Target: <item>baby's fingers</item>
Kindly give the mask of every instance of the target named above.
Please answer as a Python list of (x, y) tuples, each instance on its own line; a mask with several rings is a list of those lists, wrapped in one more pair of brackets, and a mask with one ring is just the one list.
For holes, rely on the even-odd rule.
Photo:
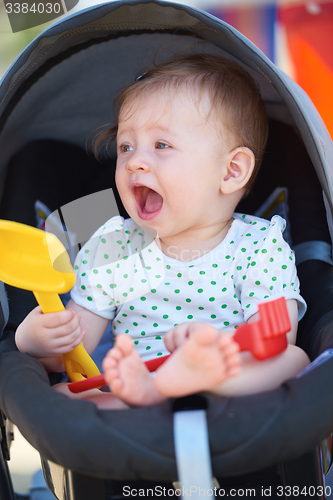
[(74, 314), (70, 320), (70, 321), (53, 328), (47, 328), (48, 331), (53, 338), (68, 338), (67, 340), (71, 338), (71, 342), (72, 341), (76, 340), (82, 329), (80, 320), (80, 316), (78, 314)]
[(74, 342), (68, 346), (68, 351), (66, 352), (70, 352), (71, 351), (77, 347), (81, 344), (84, 338), (85, 332), (83, 331), (80, 336)]
[(56, 343), (54, 345), (53, 352), (53, 356), (61, 356), (71, 351), (79, 345), (83, 340), (85, 335), (85, 331), (81, 331), (78, 337), (77, 337), (73, 340), (70, 338), (65, 338), (57, 339)]
[(43, 324), (45, 328), (57, 328), (61, 327), (68, 326), (68, 331), (72, 331), (74, 329), (79, 325), (80, 321), (80, 315), (71, 309), (67, 309), (69, 310), (64, 310), (52, 313), (43, 314)]
[(175, 329), (168, 330), (165, 334), (163, 339), (165, 347), (166, 347), (169, 352), (173, 352), (175, 349), (176, 348), (173, 336), (173, 330)]
[(187, 323), (182, 323), (167, 331), (164, 337), (164, 343), (169, 352), (172, 352), (184, 342), (188, 335), (189, 326), (189, 322), (185, 322)]
[(80, 327), (73, 332), (69, 335), (58, 337), (57, 342), (58, 347), (61, 348), (67, 349), (67, 351), (71, 350), (78, 346), (83, 340), (85, 335), (85, 331), (83, 331)]

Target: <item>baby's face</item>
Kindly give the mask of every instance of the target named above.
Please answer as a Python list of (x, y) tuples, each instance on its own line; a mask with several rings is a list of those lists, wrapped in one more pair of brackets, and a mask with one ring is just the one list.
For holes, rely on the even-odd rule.
[(138, 225), (151, 227), (155, 229), (161, 239), (168, 237), (181, 236), (192, 239), (198, 230), (217, 223), (221, 217), (221, 201), (223, 196), (220, 189), (223, 161), (230, 150), (213, 123), (213, 115), (207, 118), (210, 108), (209, 98), (206, 94), (199, 98), (196, 92), (180, 88), (176, 91), (168, 89), (153, 91), (149, 96), (142, 96), (126, 105), (120, 115), (117, 142), (118, 157), (117, 161), (116, 178), (117, 187), (125, 208), (131, 217)]

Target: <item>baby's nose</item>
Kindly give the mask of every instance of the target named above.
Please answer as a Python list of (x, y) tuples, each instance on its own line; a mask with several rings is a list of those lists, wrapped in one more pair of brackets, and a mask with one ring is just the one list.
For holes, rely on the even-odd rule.
[(150, 169), (150, 166), (149, 161), (144, 155), (134, 154), (129, 159), (126, 166), (126, 169), (131, 172), (142, 171), (147, 171), (147, 173)]

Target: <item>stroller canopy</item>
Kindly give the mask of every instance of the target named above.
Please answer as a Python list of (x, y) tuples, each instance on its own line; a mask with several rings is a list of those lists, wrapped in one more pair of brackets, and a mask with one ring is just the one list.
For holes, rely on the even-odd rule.
[[(88, 9), (71, 16), (49, 28), (32, 42), (20, 55), (6, 73), (0, 85), (0, 181), (8, 199), (13, 197), (13, 214), (20, 202), (8, 189), (12, 157), (33, 141), (51, 140), (69, 143), (83, 150), (92, 131), (113, 120), (113, 101), (121, 88), (133, 81), (136, 74), (155, 59), (162, 59), (180, 51), (198, 51), (220, 54), (241, 64), (258, 81), (270, 121), (279, 124), (272, 136), (284, 128), (293, 133), (294, 143), (314, 171), (323, 191), (329, 222), (333, 208), (333, 149), (331, 139), (318, 113), (305, 93), (286, 75), (271, 63), (261, 51), (231, 26), (201, 11), (177, 4), (154, 0), (120, 0)], [(69, 399), (51, 390), (45, 369), (35, 360), (16, 350), (13, 340), (14, 330), (31, 304), (28, 295), (10, 291), (11, 316), (0, 346), (0, 406), (42, 456), (69, 469), (101, 477), (120, 479), (174, 480), (177, 476), (174, 456), (171, 401), (156, 406), (125, 411), (100, 411), (91, 403)], [(206, 396), (213, 471), (217, 477), (230, 476), (256, 471), (286, 459), (294, 459), (312, 448), (330, 432), (333, 422), (333, 400), (328, 397), (333, 385), (333, 360), (331, 359), (300, 378), (288, 381), (277, 390), (248, 397), (220, 398), (212, 395)], [(328, 311), (313, 313), (311, 325), (304, 328), (304, 344), (312, 358), (332, 345)], [(0, 216), (24, 222), (21, 218), (4, 211)], [(331, 266), (326, 264), (325, 278), (329, 286)], [(318, 331), (318, 321), (321, 329), (314, 341), (309, 332)], [(64, 189), (70, 190), (72, 186), (63, 178)], [(22, 307), (22, 296), (28, 305)], [(45, 178), (49, 174), (46, 163)]]

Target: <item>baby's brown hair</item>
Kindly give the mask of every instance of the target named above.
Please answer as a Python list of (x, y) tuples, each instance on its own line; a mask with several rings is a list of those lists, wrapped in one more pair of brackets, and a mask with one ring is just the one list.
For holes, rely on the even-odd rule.
[(118, 118), (125, 106), (140, 96), (145, 96), (155, 90), (167, 87), (176, 89), (185, 85), (196, 89), (200, 92), (207, 92), (211, 100), (210, 117), (212, 113), (217, 120), (216, 125), (222, 124), (232, 144), (232, 149), (239, 147), (248, 147), (255, 155), (255, 166), (251, 178), (246, 187), (246, 194), (250, 191), (261, 164), (268, 136), (268, 122), (264, 104), (258, 86), (250, 74), (234, 62), (220, 56), (215, 55), (198, 53), (181, 55), (151, 65), (131, 84), (121, 91), (114, 103), (117, 109), (115, 125), (99, 133), (93, 141), (93, 149), (95, 154), (98, 158), (102, 145), (109, 146), (116, 138), (118, 126)]

